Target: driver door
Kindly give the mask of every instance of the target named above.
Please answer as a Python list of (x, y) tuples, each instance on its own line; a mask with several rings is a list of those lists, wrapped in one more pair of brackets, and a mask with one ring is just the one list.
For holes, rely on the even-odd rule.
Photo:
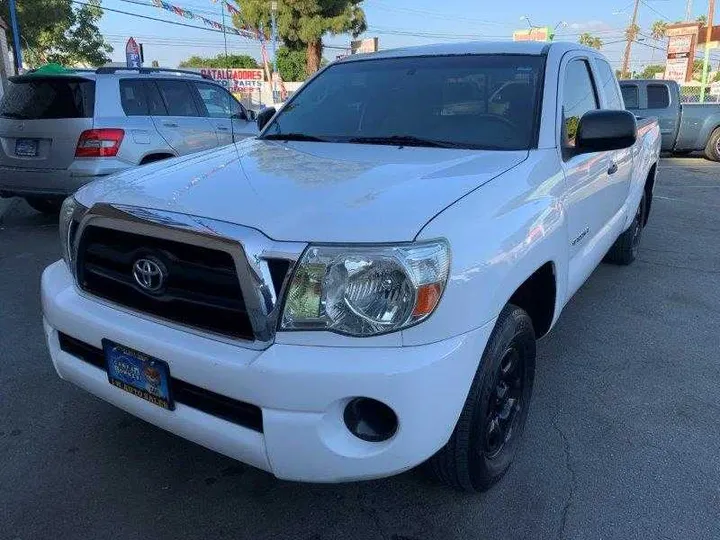
[(602, 256), (593, 249), (602, 234), (608, 232), (606, 226), (618, 210), (610, 176), (616, 172), (611, 165), (610, 152), (574, 153), (575, 140), (580, 120), (585, 113), (600, 109), (600, 100), (589, 57), (582, 55), (571, 56), (567, 55), (561, 66), (561, 83), (559, 99), (560, 112), (559, 149), (566, 183), (565, 202), (568, 218), (568, 241), (570, 252), (569, 281), (569, 294), (573, 294), (587, 278)]

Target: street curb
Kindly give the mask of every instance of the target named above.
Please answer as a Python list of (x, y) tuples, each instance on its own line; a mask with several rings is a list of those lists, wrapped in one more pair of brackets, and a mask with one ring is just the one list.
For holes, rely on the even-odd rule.
[(16, 197), (10, 198), (0, 198), (0, 224), (2, 224), (4, 220), (4, 215), (16, 205), (20, 202), (20, 199)]

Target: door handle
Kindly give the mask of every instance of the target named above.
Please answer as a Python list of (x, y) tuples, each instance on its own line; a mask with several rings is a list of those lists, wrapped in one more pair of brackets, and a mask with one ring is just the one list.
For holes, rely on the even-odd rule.
[(163, 125), (166, 127), (175, 128), (179, 127), (177, 123), (171, 122), (163, 122)]
[(224, 126), (218, 126), (217, 129), (219, 131), (229, 131), (229, 128)]
[(618, 167), (617, 163), (613, 162), (611, 162), (610, 166), (607, 171), (610, 176), (618, 171)]

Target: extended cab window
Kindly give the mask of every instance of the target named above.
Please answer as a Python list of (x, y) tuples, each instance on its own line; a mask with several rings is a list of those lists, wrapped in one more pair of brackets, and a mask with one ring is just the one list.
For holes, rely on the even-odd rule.
[(623, 85), (621, 89), (626, 109), (639, 109), (639, 88), (635, 85)]
[(563, 91), (563, 121), (564, 141), (566, 146), (574, 147), (578, 127), (580, 120), (585, 113), (599, 108), (595, 89), (592, 78), (589, 63), (585, 60), (572, 60), (566, 67)]
[(278, 114), (265, 133), (264, 138), (302, 137), (331, 142), (346, 142), (360, 144), (399, 144), (403, 145), (514, 150), (531, 148), (535, 143), (544, 57), (528, 55), (464, 55), (458, 56), (411, 57), (342, 62), (331, 66), (305, 86)]
[(598, 68), (599, 76), (599, 82), (601, 90), (606, 100), (608, 109), (617, 110), (622, 110), (625, 108), (618, 88), (617, 80), (609, 64), (603, 60), (597, 59), (596, 64)]
[(660, 109), (669, 107), (670, 103), (670, 98), (667, 86), (655, 84), (649, 84), (647, 87), (647, 98), (648, 102), (647, 109)]

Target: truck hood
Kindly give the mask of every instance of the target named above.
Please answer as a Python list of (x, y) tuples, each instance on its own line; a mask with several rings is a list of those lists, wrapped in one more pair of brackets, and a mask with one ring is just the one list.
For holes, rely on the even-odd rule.
[(422, 227), (439, 212), (469, 192), (527, 159), (528, 151), (489, 151), (307, 142), (286, 142), (249, 139), (238, 144), (129, 170), (89, 184), (76, 193), (77, 200), (86, 206), (102, 202), (165, 210), (216, 219), (255, 228), (274, 240), (328, 242), (384, 242), (413, 240)]

